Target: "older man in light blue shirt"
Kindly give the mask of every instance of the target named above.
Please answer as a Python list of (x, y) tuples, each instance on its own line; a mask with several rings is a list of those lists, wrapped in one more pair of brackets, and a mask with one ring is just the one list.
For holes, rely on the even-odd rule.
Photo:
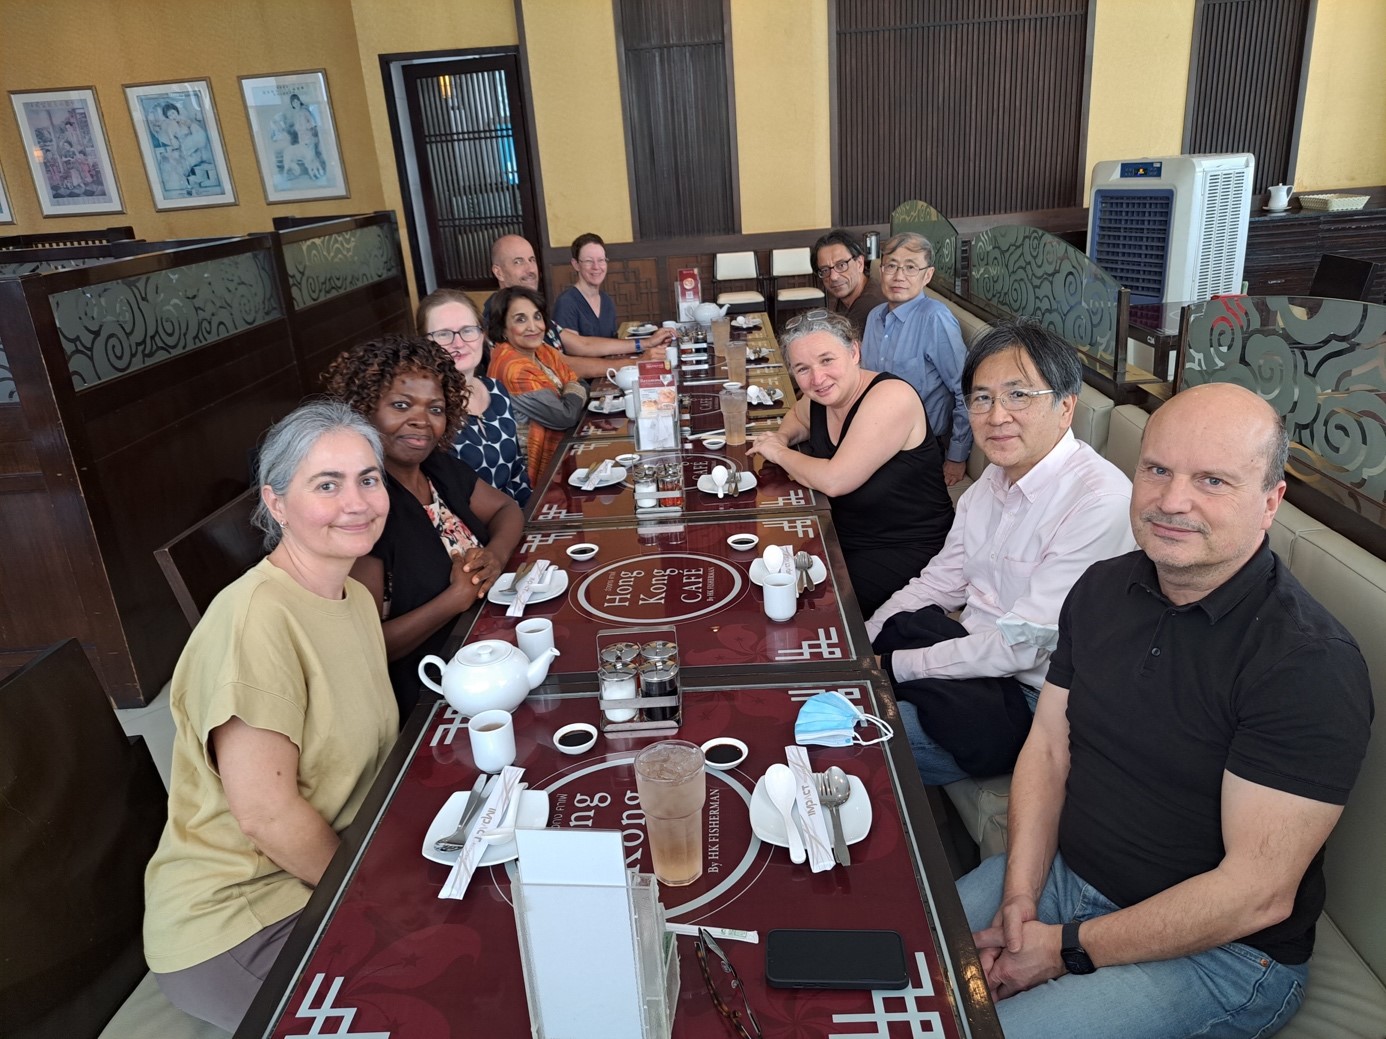
[(861, 366), (869, 370), (891, 372), (912, 384), (923, 400), (930, 431), (939, 441), (945, 457), (944, 476), (950, 486), (963, 477), (974, 438), (962, 392), (961, 377), (966, 351), (958, 321), (944, 304), (923, 294), (933, 274), (933, 249), (927, 238), (914, 232), (902, 232), (886, 241), (880, 268), (881, 286), (886, 302), (872, 310), (866, 322), (861, 345)]

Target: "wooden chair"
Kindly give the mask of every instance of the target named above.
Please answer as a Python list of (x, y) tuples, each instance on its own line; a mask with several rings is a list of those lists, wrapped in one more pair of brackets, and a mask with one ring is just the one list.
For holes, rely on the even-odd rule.
[[(713, 289), (718, 306), (727, 306), (730, 314), (760, 311), (765, 307), (765, 297), (760, 290), (760, 276), (755, 253), (751, 251), (731, 253), (717, 253), (714, 258), (714, 282)], [(724, 282), (743, 283), (750, 282), (752, 289), (724, 291)]]
[[(809, 247), (794, 249), (774, 249), (771, 254), (771, 274), (773, 281), (773, 291), (771, 307), (772, 324), (777, 332), (781, 329), (780, 315), (794, 310), (825, 306), (825, 292), (814, 284), (806, 285), (801, 283), (806, 277), (815, 279)], [(781, 287), (781, 281), (800, 282)]]
[(252, 526), (250, 519), (259, 492), (251, 488), (155, 550), (154, 554), (189, 624), (195, 627), (213, 598), (224, 588), (261, 559), (265, 555), (261, 532)]
[(96, 1036), (147, 972), (142, 949), (143, 873), (159, 839), (166, 819), (166, 793), (142, 739), (127, 739), (78, 641), (58, 642), (0, 684), (0, 877), (0, 1029), (0, 1033), (13, 1039), (84, 1039)]

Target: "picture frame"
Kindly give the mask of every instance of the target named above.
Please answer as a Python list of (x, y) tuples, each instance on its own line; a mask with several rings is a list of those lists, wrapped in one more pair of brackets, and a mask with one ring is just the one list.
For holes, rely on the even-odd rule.
[(12, 224), (16, 222), (8, 196), (3, 170), (0, 170), (0, 225), (8, 224)]
[(349, 197), (349, 192), (324, 69), (239, 78), (267, 202), (271, 204), (298, 201)]
[(156, 210), (188, 209), (236, 204), (236, 197), (209, 82), (205, 79), (168, 83), (129, 84), (123, 87)]
[(75, 215), (124, 213), (115, 167), (112, 161), (95, 91), (91, 86), (39, 91), (9, 91), (43, 217)]

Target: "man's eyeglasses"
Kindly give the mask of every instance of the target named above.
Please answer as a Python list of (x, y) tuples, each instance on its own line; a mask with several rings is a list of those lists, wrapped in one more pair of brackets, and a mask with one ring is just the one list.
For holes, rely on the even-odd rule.
[(826, 279), (831, 272), (844, 273), (857, 257), (850, 257), (829, 265), (816, 268), (815, 273), (821, 279)]
[(883, 261), (880, 268), (883, 273), (888, 276), (902, 271), (908, 278), (912, 279), (931, 269), (933, 265), (920, 266), (911, 262), (901, 263), (891, 260)]
[[(763, 1039), (763, 1034), (746, 997), (744, 986), (723, 950), (705, 928), (700, 928), (696, 940), (696, 953), (707, 988), (718, 1011), (735, 1030), (740, 1039)], [(740, 1004), (743, 1009), (733, 1009), (722, 993), (723, 988), (729, 991), (731, 1000)], [(720, 963), (720, 973), (709, 964), (709, 953)]]
[(578, 261), (579, 265), (589, 269), (607, 266), (608, 262), (606, 258), (598, 259), (584, 259)]
[(458, 338), (467, 343), (474, 343), (482, 338), (483, 330), (479, 325), (468, 325), (458, 329), (439, 329), (428, 333), (426, 337), (445, 348), (453, 343), (454, 338)]
[(1030, 407), (1034, 398), (1055, 393), (1054, 389), (1033, 390), (1013, 389), (996, 396), (983, 392), (977, 392), (969, 395), (966, 402), (969, 411), (975, 414), (990, 414), (995, 403), (1000, 402), (1004, 410), (1011, 412), (1024, 410)]

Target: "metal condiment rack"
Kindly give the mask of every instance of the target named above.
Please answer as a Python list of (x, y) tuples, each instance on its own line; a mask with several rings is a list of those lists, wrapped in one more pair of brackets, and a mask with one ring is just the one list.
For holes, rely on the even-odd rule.
[[(649, 735), (668, 735), (678, 732), (682, 722), (682, 682), (672, 696), (651, 697), (641, 696), (625, 699), (597, 699), (600, 732), (604, 735), (636, 736)], [(648, 627), (630, 627), (598, 630), (596, 637), (598, 660), (604, 644), (619, 642), (633, 642), (640, 645), (659, 639), (677, 643), (677, 630), (672, 626), (661, 625)], [(640, 712), (635, 719), (627, 721), (613, 721), (607, 718), (606, 712), (630, 709)], [(672, 708), (672, 715), (666, 719), (649, 719), (644, 716), (648, 709)]]

